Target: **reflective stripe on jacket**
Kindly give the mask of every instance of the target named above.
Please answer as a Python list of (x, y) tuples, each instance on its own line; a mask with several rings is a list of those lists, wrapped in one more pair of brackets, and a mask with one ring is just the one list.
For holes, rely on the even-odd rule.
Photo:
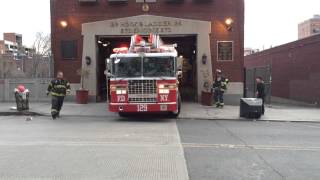
[(51, 95), (56, 96), (66, 96), (67, 91), (70, 91), (70, 84), (67, 80), (61, 79), (54, 79), (56, 80), (52, 80), (49, 84), (47, 91), (51, 93)]
[(227, 86), (229, 82), (229, 80), (223, 77), (219, 78), (221, 79), (215, 78), (215, 80), (213, 84), (213, 89), (216, 90), (220, 90), (224, 91), (227, 90)]

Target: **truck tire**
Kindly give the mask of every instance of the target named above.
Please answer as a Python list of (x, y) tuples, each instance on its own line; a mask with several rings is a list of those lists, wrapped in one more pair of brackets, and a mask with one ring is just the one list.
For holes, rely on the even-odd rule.
[(177, 111), (173, 112), (171, 112), (171, 116), (174, 118), (177, 118), (179, 115), (181, 111), (181, 97), (179, 92), (177, 99), (177, 104), (178, 108), (177, 106)]

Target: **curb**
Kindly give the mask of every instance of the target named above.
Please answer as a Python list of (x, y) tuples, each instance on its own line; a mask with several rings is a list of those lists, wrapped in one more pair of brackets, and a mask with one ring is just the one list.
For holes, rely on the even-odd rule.
[(10, 111), (8, 112), (0, 112), (0, 116), (45, 116), (45, 115), (40, 113), (29, 111)]
[(184, 120), (182, 119), (193, 120), (211, 120), (216, 121), (220, 120), (233, 121), (249, 121), (258, 122), (256, 121), (265, 122), (286, 122), (303, 123), (307, 123), (305, 122), (312, 123), (320, 123), (320, 120), (291, 120), (269, 119), (257, 119), (239, 118), (233, 118), (235, 119), (227, 118), (206, 118), (188, 117), (179, 117), (178, 120)]
[[(307, 123), (305, 122), (312, 123), (320, 123), (320, 120), (293, 120), (273, 119), (258, 119), (238, 118), (220, 118), (216, 117), (214, 118), (194, 117), (181, 117), (181, 116), (175, 119), (180, 121), (185, 119), (186, 120), (211, 120), (216, 121), (220, 120), (229, 121), (246, 121), (258, 122), (256, 121), (265, 122), (286, 122), (303, 123)], [(0, 112), (0, 116), (42, 116), (47, 117), (51, 116), (50, 114), (46, 113), (42, 113), (30, 111), (20, 111), (22, 112), (16, 111), (9, 111), (7, 112)], [(88, 118), (92, 117), (97, 118), (119, 118), (119, 116), (115, 115), (81, 115), (71, 114), (62, 115), (65, 117), (83, 117)]]

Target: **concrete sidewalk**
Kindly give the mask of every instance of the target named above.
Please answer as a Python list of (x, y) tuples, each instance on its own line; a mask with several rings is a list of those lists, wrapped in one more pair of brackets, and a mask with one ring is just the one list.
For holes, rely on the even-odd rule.
[[(291, 106), (277, 105), (268, 105), (266, 108), (266, 112), (264, 116), (262, 116), (260, 120), (269, 121), (278, 121), (301, 122), (320, 122), (320, 108), (304, 107)], [(195, 119), (218, 120), (246, 120), (239, 117), (239, 106), (226, 106), (222, 109), (218, 109), (214, 107), (203, 106), (199, 104), (193, 103), (183, 103), (181, 113), (179, 117), (181, 119)], [(107, 103), (92, 103), (84, 105), (77, 104), (69, 102), (66, 102), (61, 113), (64, 116), (72, 116), (95, 117), (118, 117), (118, 114), (107, 111)], [(42, 103), (30, 103), (30, 111), (41, 114), (46, 116), (50, 116), (50, 103)], [(0, 115), (17, 112), (14, 110), (10, 110), (10, 106), (11, 107), (16, 105), (13, 103), (0, 103)]]
[[(266, 105), (265, 115), (258, 120), (271, 121), (278, 121), (299, 122), (320, 122), (320, 108), (308, 107), (293, 106), (279, 105)], [(224, 120), (245, 120), (247, 119), (239, 117), (239, 106), (226, 106), (222, 109), (218, 109), (214, 107), (203, 106), (199, 104), (195, 104), (185, 103), (182, 108), (181, 116), (179, 116), (183, 118), (202, 119), (208, 119), (217, 120), (215, 119)]]

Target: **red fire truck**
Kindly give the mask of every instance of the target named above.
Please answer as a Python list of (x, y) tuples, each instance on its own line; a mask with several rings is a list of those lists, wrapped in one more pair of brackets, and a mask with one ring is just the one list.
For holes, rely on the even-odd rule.
[(125, 116), (129, 113), (158, 112), (168, 112), (176, 117), (179, 115), (181, 106), (181, 99), (178, 86), (178, 77), (181, 73), (177, 69), (177, 56), (176, 45), (167, 45), (163, 44), (159, 36), (160, 35), (152, 35), (145, 37), (138, 35), (132, 35), (131, 40), (130, 47), (121, 47), (113, 49), (114, 54), (110, 56), (109, 76), (110, 78), (110, 92), (109, 110), (112, 112), (118, 112), (120, 116)]

